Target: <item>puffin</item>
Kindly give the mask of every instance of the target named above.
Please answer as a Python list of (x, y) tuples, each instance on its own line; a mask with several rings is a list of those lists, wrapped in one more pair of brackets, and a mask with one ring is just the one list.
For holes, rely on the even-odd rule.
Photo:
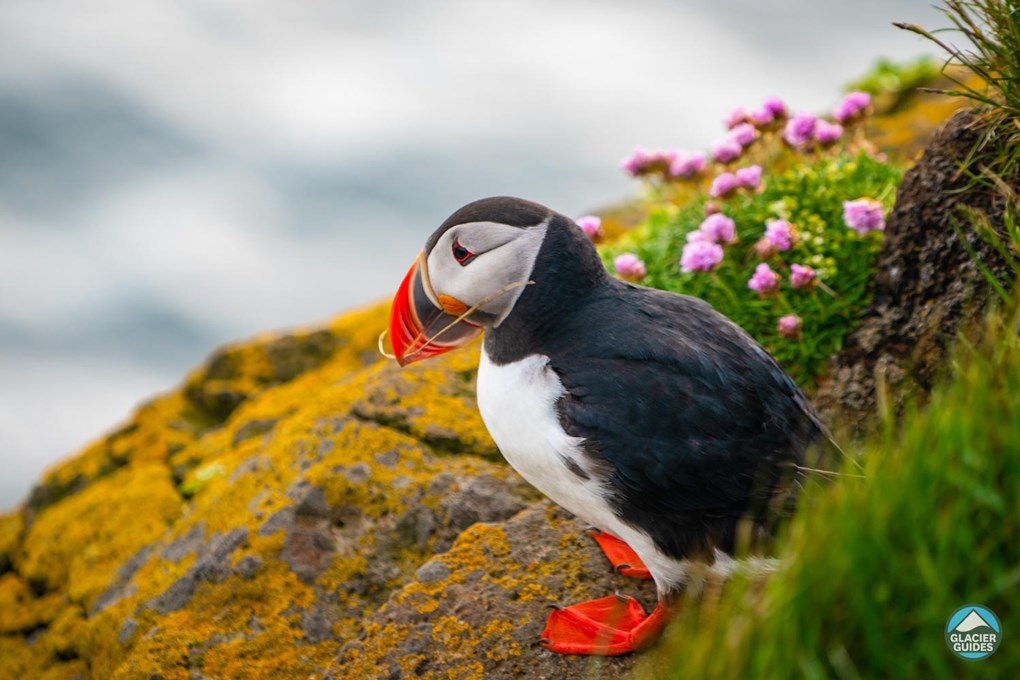
[(654, 579), (658, 605), (648, 614), (634, 598), (617, 594), (564, 607), (553, 607), (540, 641), (547, 649), (564, 654), (622, 655), (646, 648), (660, 635), (688, 581), (714, 573), (725, 576), (743, 565), (766, 570), (775, 561), (766, 552), (779, 520), (791, 513), (810, 447), (829, 435), (804, 394), (773, 358), (752, 337), (702, 299), (627, 283), (609, 274), (591, 241), (571, 219), (537, 203), (502, 195), (478, 200), (458, 209), (433, 232), (399, 286), (391, 309), (389, 331), (394, 359), (403, 366), (453, 350), (484, 334), (477, 378), (477, 404), (484, 423), (505, 459), (527, 482), (586, 524), (612, 565), (623, 575)]

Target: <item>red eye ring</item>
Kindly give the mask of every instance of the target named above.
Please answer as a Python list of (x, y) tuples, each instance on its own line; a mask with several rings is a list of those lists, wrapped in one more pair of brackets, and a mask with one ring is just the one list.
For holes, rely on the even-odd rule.
[(464, 267), (466, 265), (475, 258), (475, 254), (463, 246), (459, 241), (459, 239), (455, 239), (452, 248), (452, 253), (455, 260)]

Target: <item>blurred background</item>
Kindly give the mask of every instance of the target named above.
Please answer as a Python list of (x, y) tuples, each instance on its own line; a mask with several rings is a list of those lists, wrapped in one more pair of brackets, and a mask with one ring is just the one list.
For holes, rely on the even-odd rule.
[(731, 0), (601, 2), (292, 0), (152, 0), (140, 4), (103, 0), (5, 0), (0, 6), (0, 461), (0, 509), (20, 501), (43, 468), (116, 425), (142, 399), (172, 386), (218, 344), (263, 330), (313, 322), (391, 293), (428, 235), (454, 209), (475, 198), (497, 194), (523, 195), (574, 217), (626, 197), (636, 189), (617, 164), (635, 146), (705, 148), (723, 133), (721, 117), (735, 105), (755, 106), (765, 95), (781, 95), (795, 110), (828, 111), (846, 82), (864, 73), (879, 55), (903, 60), (930, 51), (918, 38), (889, 26), (896, 19), (937, 27), (945, 23), (926, 0)]

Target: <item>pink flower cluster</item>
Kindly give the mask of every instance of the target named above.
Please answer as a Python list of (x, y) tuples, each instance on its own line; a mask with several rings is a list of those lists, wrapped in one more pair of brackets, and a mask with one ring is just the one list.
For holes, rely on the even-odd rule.
[(777, 97), (767, 97), (760, 106), (749, 111), (741, 107), (732, 110), (727, 116), (725, 120), (727, 128), (732, 129), (743, 123), (749, 123), (759, 130), (775, 122), (785, 120), (789, 114), (785, 103)]
[(748, 282), (748, 288), (758, 293), (759, 297), (764, 297), (777, 292), (781, 278), (767, 263), (759, 263)]
[(709, 195), (714, 198), (720, 198), (728, 196), (738, 189), (743, 188), (753, 191), (760, 187), (762, 176), (762, 169), (758, 164), (738, 169), (733, 172), (723, 172), (714, 179), (709, 190)]
[(616, 271), (622, 278), (632, 281), (639, 281), (645, 277), (647, 272), (644, 262), (635, 254), (629, 252), (618, 255), (614, 260), (614, 266)]
[(790, 282), (792, 287), (796, 289), (806, 289), (811, 287), (817, 283), (817, 276), (815, 270), (808, 266), (804, 266), (795, 263), (790, 265)]
[(707, 158), (704, 153), (679, 150), (651, 151), (637, 146), (631, 154), (620, 163), (623, 170), (635, 177), (654, 174), (658, 174), (664, 177), (687, 178), (693, 177), (703, 172), (707, 164)]
[(744, 150), (757, 139), (758, 135), (756, 128), (752, 124), (741, 122), (731, 128), (725, 138), (711, 145), (711, 156), (717, 162), (725, 164), (738, 159), (743, 154)]
[(783, 337), (792, 340), (797, 340), (801, 337), (802, 319), (798, 316), (794, 314), (791, 314), (780, 317), (777, 323), (777, 331)]
[(784, 252), (791, 249), (793, 245), (793, 226), (785, 220), (771, 220), (766, 223), (766, 228), (764, 239), (770, 243), (776, 251)]
[(847, 94), (841, 101), (832, 111), (832, 116), (840, 123), (845, 124), (856, 121), (863, 117), (871, 103), (871, 95), (867, 93), (859, 91), (854, 91)]
[(879, 201), (869, 198), (861, 198), (853, 201), (844, 201), (843, 208), (843, 215), (846, 225), (856, 231), (862, 236), (872, 231), (884, 231), (885, 225), (882, 205)]
[(680, 262), (682, 272), (686, 273), (698, 271), (705, 272), (711, 271), (722, 261), (724, 253), (722, 246), (708, 240), (701, 239), (687, 242), (683, 249)]
[(575, 222), (581, 229), (593, 242), (597, 242), (601, 241), (604, 235), (601, 227), (602, 219), (593, 215), (587, 215), (576, 219)]
[(706, 217), (700, 225), (698, 229), (687, 234), (686, 241), (681, 257), (681, 270), (686, 273), (696, 271), (708, 272), (712, 270), (722, 261), (724, 253), (722, 244), (734, 243), (737, 239), (734, 221), (720, 212), (713, 212)]
[(813, 148), (815, 144), (824, 148), (830, 147), (842, 137), (844, 130), (840, 124), (827, 121), (802, 112), (789, 119), (784, 129), (783, 138), (790, 146), (798, 150), (807, 151)]

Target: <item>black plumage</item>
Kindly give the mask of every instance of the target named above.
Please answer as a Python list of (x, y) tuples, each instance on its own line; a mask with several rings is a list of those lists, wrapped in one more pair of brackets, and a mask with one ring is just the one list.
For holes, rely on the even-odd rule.
[(631, 285), (608, 275), (591, 243), (569, 219), (537, 205), (511, 198), (514, 215), (502, 216), (499, 203), (472, 207), (487, 219), (527, 227), (548, 219), (547, 232), (533, 269), (532, 280), (502, 324), (486, 332), (485, 351), (495, 364), (507, 364), (535, 354), (545, 355), (567, 392), (556, 404), (560, 422), (567, 434), (583, 438), (591, 467), (602, 477), (608, 499), (619, 518), (649, 534), (661, 552), (673, 558), (697, 558), (711, 562), (715, 547), (732, 553), (746, 534), (753, 547), (770, 534), (775, 518), (789, 510), (798, 472), (809, 446), (825, 434), (819, 420), (803, 393), (770, 356), (749, 335), (700, 299)]

